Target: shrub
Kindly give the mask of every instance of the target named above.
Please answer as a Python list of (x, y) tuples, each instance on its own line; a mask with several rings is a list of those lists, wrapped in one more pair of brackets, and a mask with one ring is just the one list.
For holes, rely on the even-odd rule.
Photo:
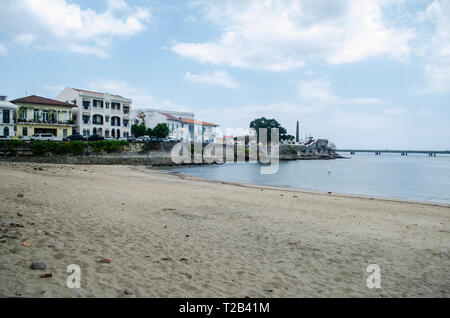
[(33, 154), (33, 155), (37, 156), (41, 156), (47, 153), (48, 152), (49, 144), (49, 143), (45, 141), (41, 141), (37, 140), (38, 141), (33, 141), (30, 143), (30, 147)]
[(87, 147), (87, 143), (80, 141), (71, 141), (70, 144), (71, 150), (74, 155), (83, 155)]
[(24, 143), (20, 140), (12, 140), (7, 143), (8, 147), (8, 150), (11, 156), (12, 154), (13, 156), (17, 155), (17, 148), (21, 146)]
[(296, 155), (297, 153), (297, 149), (296, 151), (295, 147), (291, 146), (289, 146), (289, 153), (293, 155)]

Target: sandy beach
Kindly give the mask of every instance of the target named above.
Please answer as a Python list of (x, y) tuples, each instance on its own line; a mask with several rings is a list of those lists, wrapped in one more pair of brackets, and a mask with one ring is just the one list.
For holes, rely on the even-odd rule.
[[(0, 167), (0, 296), (47, 297), (337, 297), (450, 297), (450, 291), (450, 208), (446, 206), (336, 195), (332, 194), (222, 183), (169, 174), (143, 167), (113, 166), (81, 166), (1, 162)], [(71, 289), (66, 286), (68, 264), (78, 264), (81, 269), (81, 289)], [(366, 267), (377, 263), (381, 268), (381, 289), (368, 289)], [(31, 270), (30, 264), (39, 260), (46, 264), (46, 270)], [(52, 273), (52, 278), (39, 278), (44, 273)], [(108, 257), (110, 263), (101, 262)]]

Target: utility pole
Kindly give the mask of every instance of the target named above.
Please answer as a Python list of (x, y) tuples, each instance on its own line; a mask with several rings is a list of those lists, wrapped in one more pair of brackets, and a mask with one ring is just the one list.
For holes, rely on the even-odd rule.
[(296, 134), (296, 143), (299, 143), (300, 142), (299, 129), (299, 122), (297, 119)]

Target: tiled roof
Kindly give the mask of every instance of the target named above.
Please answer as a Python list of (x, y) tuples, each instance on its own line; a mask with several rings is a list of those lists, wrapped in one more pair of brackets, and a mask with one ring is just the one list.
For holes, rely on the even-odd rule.
[(192, 124), (196, 124), (206, 126), (219, 126), (216, 124), (210, 123), (198, 120), (190, 119), (186, 118), (182, 118), (181, 121), (184, 123)]
[(181, 119), (169, 114), (164, 113), (160, 113), (165, 116), (169, 119), (179, 121), (181, 121)]
[(15, 104), (19, 103), (40, 104), (47, 105), (60, 106), (73, 108), (78, 106), (64, 102), (59, 101), (57, 100), (49, 99), (44, 97), (33, 95), (25, 97), (21, 98), (11, 101), (11, 102)]

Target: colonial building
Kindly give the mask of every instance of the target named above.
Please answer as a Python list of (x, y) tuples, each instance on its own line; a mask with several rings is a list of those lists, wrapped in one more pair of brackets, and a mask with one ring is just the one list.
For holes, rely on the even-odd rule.
[(56, 98), (57, 100), (70, 103), (79, 107), (74, 112), (75, 132), (85, 136), (94, 135), (98, 135), (106, 137), (118, 138), (130, 136), (131, 126), (131, 108), (132, 100), (118, 95), (112, 95), (107, 93), (103, 93), (77, 89), (66, 87)]
[(15, 113), (17, 109), (17, 106), (7, 100), (7, 96), (3, 95), (0, 95), (0, 135), (5, 136), (15, 136), (15, 131), (14, 127), (15, 125), (14, 121), (15, 117)]
[(209, 142), (214, 140), (217, 134), (216, 129), (219, 125), (198, 120), (195, 119), (194, 113), (154, 109), (139, 109), (134, 111), (133, 116), (134, 124), (138, 124), (145, 123), (147, 128), (153, 128), (160, 123), (165, 123), (169, 129), (169, 136), (172, 138), (193, 141), (200, 141)]
[(17, 136), (23, 137), (30, 136), (41, 133), (50, 133), (57, 137), (62, 138), (72, 135), (73, 131), (72, 111), (77, 107), (71, 104), (34, 95), (10, 101), (18, 106), (17, 117)]
[(157, 124), (162, 123), (166, 123), (168, 127), (170, 132), (179, 127), (178, 118), (185, 118), (194, 119), (194, 113), (173, 111), (156, 109), (134, 109), (133, 112), (133, 118), (134, 124), (138, 125), (144, 122), (147, 128), (154, 128)]

